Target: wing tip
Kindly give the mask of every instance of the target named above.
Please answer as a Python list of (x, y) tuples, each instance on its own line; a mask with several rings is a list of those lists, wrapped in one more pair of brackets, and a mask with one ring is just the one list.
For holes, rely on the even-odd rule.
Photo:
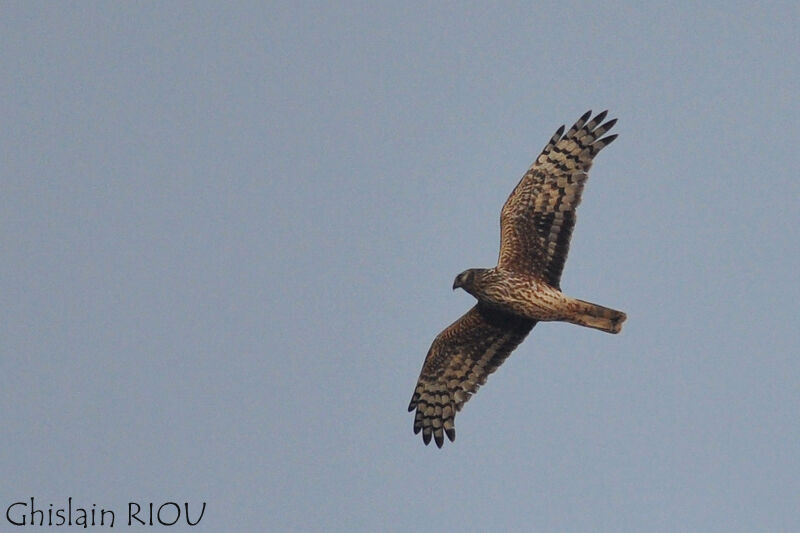
[(424, 401), (421, 405), (418, 400), (412, 399), (412, 403), (409, 407), (409, 411), (416, 409), (413, 425), (413, 431), (415, 435), (422, 433), (422, 439), (425, 445), (429, 445), (432, 440), (438, 448), (442, 448), (444, 444), (446, 435), (450, 442), (454, 442), (456, 437), (454, 422), (456, 406), (452, 403), (448, 405), (442, 410), (426, 411)]
[(618, 138), (618, 134), (613, 134), (602, 138), (595, 142), (599, 143), (603, 143), (601, 147), (604, 147), (608, 145)]
[(414, 428), (414, 435), (418, 434), (422, 431), (422, 439), (425, 446), (428, 446), (432, 440), (439, 449), (443, 448), (445, 441), (445, 435), (451, 443), (455, 442), (456, 435), (455, 428), (451, 427), (443, 430), (441, 428), (433, 430), (429, 427), (422, 428), (424, 426), (415, 424)]

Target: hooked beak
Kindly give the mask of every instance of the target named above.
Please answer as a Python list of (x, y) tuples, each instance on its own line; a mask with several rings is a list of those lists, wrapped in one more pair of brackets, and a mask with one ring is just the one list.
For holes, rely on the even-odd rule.
[(457, 279), (454, 281), (452, 289), (455, 290), (461, 287), (461, 285)]

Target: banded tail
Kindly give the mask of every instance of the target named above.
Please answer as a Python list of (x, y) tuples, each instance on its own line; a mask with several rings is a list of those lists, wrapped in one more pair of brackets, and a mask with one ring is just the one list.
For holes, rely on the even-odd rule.
[(625, 313), (623, 312), (580, 300), (576, 300), (580, 305), (578, 310), (581, 314), (572, 318), (570, 322), (587, 327), (598, 329), (605, 332), (615, 334), (620, 332), (623, 324), (627, 317)]

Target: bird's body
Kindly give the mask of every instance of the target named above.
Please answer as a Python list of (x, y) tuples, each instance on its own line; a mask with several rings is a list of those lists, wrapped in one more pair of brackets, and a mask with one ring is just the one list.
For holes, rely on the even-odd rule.
[(613, 333), (618, 333), (625, 318), (624, 313), (570, 297), (543, 281), (529, 275), (513, 272), (495, 267), (486, 269), (470, 269), (462, 284), (457, 285), (474, 296), (481, 303), (493, 309), (536, 321), (565, 321)]
[(558, 129), (540, 155), (508, 198), (501, 212), (501, 245), (497, 267), (467, 270), (456, 276), (452, 289), (463, 288), (479, 301), (474, 307), (438, 335), (431, 345), (409, 406), (409, 411), (415, 411), (414, 432), (421, 433), (426, 445), (433, 437), (440, 448), (446, 435), (453, 442), (455, 438), (454, 415), (528, 334), (538, 321), (562, 321), (617, 334), (626, 318), (625, 313), (566, 296), (560, 289), (560, 280), (575, 222), (575, 214), (594, 156), (617, 135), (603, 136), (617, 120), (602, 123), (607, 113), (602, 112), (589, 121), (592, 112), (587, 112), (564, 135), (564, 126)]

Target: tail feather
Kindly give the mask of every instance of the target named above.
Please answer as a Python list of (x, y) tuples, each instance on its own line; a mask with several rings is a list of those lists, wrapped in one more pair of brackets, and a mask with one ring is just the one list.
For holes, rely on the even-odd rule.
[(620, 332), (623, 324), (627, 317), (625, 313), (623, 312), (581, 300), (577, 300), (581, 305), (579, 311), (582, 313), (574, 318), (574, 323), (584, 326), (615, 334)]

